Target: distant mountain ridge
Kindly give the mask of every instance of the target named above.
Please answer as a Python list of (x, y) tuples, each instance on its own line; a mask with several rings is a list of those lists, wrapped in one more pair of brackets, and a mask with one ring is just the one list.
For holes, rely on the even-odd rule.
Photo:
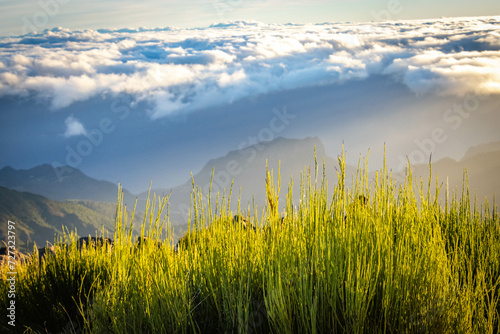
[[(15, 170), (9, 166), (0, 170), (0, 220), (17, 219), (24, 230), (22, 235), (26, 240), (40, 242), (44, 239), (51, 241), (55, 233), (59, 233), (63, 224), (85, 233), (97, 231), (102, 225), (111, 226), (109, 222), (114, 219), (114, 211), (117, 194), (117, 185), (110, 182), (92, 179), (76, 169), (64, 170), (63, 177), (59, 178), (52, 165), (43, 165), (26, 170)], [(261, 211), (266, 203), (265, 178), (266, 163), (269, 170), (273, 171), (276, 186), (279, 167), (281, 175), (280, 210), (284, 208), (290, 177), (294, 180), (294, 202), (300, 199), (298, 192), (303, 172), (310, 171), (313, 183), (314, 177), (315, 148), (318, 166), (318, 183), (321, 179), (323, 159), (326, 165), (326, 176), (329, 183), (329, 190), (332, 191), (337, 182), (338, 160), (326, 155), (324, 146), (319, 138), (291, 139), (278, 137), (272, 141), (258, 143), (208, 161), (200, 171), (193, 175), (194, 183), (202, 190), (205, 201), (213, 174), (212, 189), (212, 199), (225, 190), (226, 198), (232, 183), (231, 209), (236, 212), (239, 198), (242, 210), (251, 209), (254, 201)], [(476, 188), (480, 203), (484, 203), (484, 195), (492, 202), (493, 194), (498, 194), (500, 189), (500, 142), (471, 147), (459, 162), (448, 157), (432, 163), (433, 179), (438, 172), (440, 184), (448, 180), (451, 192), (456, 187), (461, 191), (464, 168), (468, 169), (469, 185), (472, 197)], [(163, 196), (172, 193), (169, 202), (170, 222), (175, 229), (176, 237), (180, 237), (187, 226), (192, 196), (192, 179), (178, 186), (170, 189), (155, 189), (151, 191)], [(412, 165), (413, 175), (427, 180), (429, 173), (428, 164)], [(346, 166), (346, 184), (351, 187), (351, 176), (357, 169), (352, 166)], [(146, 192), (138, 195), (139, 202), (136, 210), (141, 211), (145, 208)], [(133, 207), (135, 196), (124, 190), (127, 207)], [(135, 223), (140, 223), (143, 215), (136, 215)], [(369, 178), (373, 179), (374, 171), (370, 171)], [(401, 174), (393, 175), (402, 178)]]
[[(19, 191), (23, 191), (44, 196), (53, 200), (87, 200), (116, 203), (118, 191), (117, 185), (107, 181), (100, 181), (87, 176), (79, 170), (67, 166), (61, 167), (54, 167), (48, 164), (46, 164), (23, 170), (24, 169), (17, 170), (9, 166), (5, 167), (0, 170), (0, 186)], [(136, 197), (126, 190), (124, 190), (125, 199), (131, 204)]]
[[(301, 175), (304, 171), (310, 172), (314, 183), (315, 148), (318, 166), (318, 182), (320, 182), (323, 174), (323, 156), (326, 164), (326, 176), (330, 183), (332, 189), (337, 180), (336, 168), (338, 168), (337, 160), (326, 155), (324, 145), (318, 137), (310, 137), (302, 139), (292, 139), (279, 137), (271, 141), (260, 142), (242, 149), (232, 151), (224, 156), (211, 160), (197, 173), (193, 175), (195, 185), (201, 189), (205, 197), (208, 193), (213, 174), (211, 193), (214, 200), (218, 192), (221, 197), (225, 189), (226, 199), (232, 184), (231, 209), (236, 212), (239, 199), (241, 210), (251, 209), (254, 202), (261, 211), (266, 203), (266, 163), (269, 171), (273, 171), (274, 182), (277, 186), (278, 170), (281, 176), (280, 211), (284, 208), (289, 182), (293, 179), (294, 199), (298, 200)], [(173, 225), (181, 226), (187, 224), (189, 211), (191, 206), (192, 180), (187, 180), (183, 185), (169, 189), (154, 189), (157, 194), (168, 194), (171, 190), (170, 205), (171, 220)], [(349, 176), (354, 171), (354, 167), (347, 166)], [(147, 193), (141, 193), (138, 198), (143, 198)]]
[[(445, 193), (444, 189), (446, 181), (448, 181), (450, 192), (454, 191), (456, 187), (460, 195), (463, 183), (464, 171), (467, 170), (469, 191), (472, 198), (477, 194), (479, 204), (484, 205), (485, 196), (491, 204), (494, 197), (500, 195), (500, 142), (493, 142), (470, 148), (461, 160), (457, 161), (450, 158), (445, 158), (432, 163), (433, 179), (438, 173), (439, 182), (443, 184), (441, 195)], [(429, 165), (412, 165), (414, 176), (422, 177), (425, 181), (429, 175)]]
[(464, 156), (461, 160), (466, 160), (483, 153), (488, 153), (493, 152), (500, 151), (500, 141), (495, 141), (497, 142), (492, 142), (475, 146), (468, 149)]
[[(304, 169), (307, 165), (314, 164), (314, 149), (316, 148), (317, 155), (319, 159), (319, 163), (322, 164), (322, 158), (325, 154), (324, 146), (320, 139), (316, 137), (310, 137), (303, 139), (291, 139), (279, 137), (271, 141), (260, 142), (238, 150), (234, 150), (229, 152), (223, 156), (209, 160), (200, 171), (194, 174), (193, 177), (196, 185), (206, 189), (212, 178), (212, 171), (214, 174), (214, 179), (213, 183), (215, 189), (229, 188), (231, 184), (231, 179), (246, 179), (248, 182), (248, 176), (261, 175), (261, 183), (265, 183), (265, 177), (266, 159), (269, 170), (273, 169), (277, 175), (280, 160), (281, 162), (281, 176), (286, 178), (288, 182), (291, 173), (296, 174)], [(173, 192), (177, 191), (182, 188), (187, 188), (191, 189), (191, 178), (182, 184), (172, 189)], [(170, 189), (159, 188), (152, 190), (158, 193), (168, 193)], [(250, 188), (254, 188), (256, 183), (255, 180), (251, 180)], [(142, 199), (148, 194), (144, 192), (137, 196)], [(332, 161), (327, 157), (328, 163)]]
[(214, 184), (218, 190), (227, 189), (231, 186), (231, 179), (234, 178), (234, 190), (238, 191), (240, 187), (247, 194), (242, 194), (244, 202), (251, 201), (253, 196), (265, 195), (266, 165), (269, 171), (273, 171), (276, 184), (279, 170), (281, 176), (282, 186), (282, 194), (286, 193), (286, 187), (292, 177), (297, 188), (299, 184), (301, 173), (309, 168), (314, 178), (315, 149), (319, 171), (320, 175), (322, 171), (323, 156), (327, 167), (327, 178), (332, 180), (336, 178), (334, 167), (337, 163), (335, 159), (326, 156), (324, 145), (318, 137), (310, 137), (303, 139), (291, 139), (280, 137), (270, 142), (262, 142), (246, 148), (229, 152), (226, 156), (210, 161), (194, 178), (196, 184), (205, 188), (209, 183), (214, 169)]
[[(241, 208), (245, 209), (255, 201), (261, 209), (266, 200), (265, 185), (265, 176), (266, 160), (269, 170), (273, 169), (276, 185), (279, 162), (281, 162), (281, 179), (280, 208), (283, 208), (285, 198), (291, 177), (294, 181), (294, 199), (298, 199), (298, 190), (300, 183), (301, 173), (306, 169), (310, 170), (312, 179), (314, 176), (314, 149), (316, 153), (318, 168), (318, 181), (321, 181), (323, 157), (326, 165), (326, 176), (330, 186), (328, 190), (332, 191), (337, 182), (336, 170), (339, 168), (337, 159), (326, 155), (324, 145), (318, 137), (310, 137), (303, 139), (289, 139), (280, 137), (270, 142), (262, 142), (246, 148), (229, 152), (226, 156), (211, 160), (193, 177), (195, 185), (199, 186), (206, 196), (213, 173), (212, 193), (222, 192), (225, 187), (227, 194), (234, 178), (232, 203), (237, 202), (240, 188), (241, 188)], [(457, 188), (460, 192), (462, 187), (464, 170), (467, 170), (469, 190), (472, 198), (476, 192), (479, 202), (483, 204), (486, 196), (491, 204), (495, 195), (500, 194), (500, 141), (471, 147), (459, 162), (448, 157), (432, 163), (433, 181), (438, 173), (439, 181), (444, 184), (447, 180), (451, 191)], [(181, 186), (172, 189), (172, 207), (175, 212), (179, 193), (185, 198), (180, 205), (183, 209), (184, 220), (189, 206), (189, 195), (192, 191), (191, 179)], [(427, 180), (429, 174), (429, 165), (412, 165), (413, 176)], [(356, 174), (356, 167), (346, 165), (346, 184), (351, 188), (351, 175)], [(372, 169), (369, 173), (370, 180), (374, 179), (375, 173)], [(165, 188), (164, 193), (168, 193)], [(444, 189), (441, 194), (445, 193)]]

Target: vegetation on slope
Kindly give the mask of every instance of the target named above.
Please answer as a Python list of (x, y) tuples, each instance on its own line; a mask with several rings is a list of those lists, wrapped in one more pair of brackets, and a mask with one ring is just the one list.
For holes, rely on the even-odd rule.
[(23, 252), (31, 252), (35, 243), (39, 247), (45, 246), (47, 240), (53, 241), (56, 236), (63, 234), (63, 226), (71, 231), (76, 229), (81, 236), (93, 234), (104, 229), (112, 232), (114, 228), (114, 213), (117, 206), (107, 203), (99, 203), (87, 201), (73, 201), (59, 202), (48, 199), (42, 196), (24, 192), (20, 192), (0, 187), (0, 221), (5, 222), (0, 225), (0, 240), (7, 241), (7, 221), (12, 219), (16, 224), (16, 247)]

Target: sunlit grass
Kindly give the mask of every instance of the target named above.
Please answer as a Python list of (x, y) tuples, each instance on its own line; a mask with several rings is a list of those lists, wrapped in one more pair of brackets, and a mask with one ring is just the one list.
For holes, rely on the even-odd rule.
[[(370, 181), (367, 162), (361, 162), (349, 188), (345, 173), (345, 155), (339, 158), (338, 183), (331, 189), (317, 165), (314, 172), (304, 171), (299, 187), (299, 198), (293, 198), (295, 184), (291, 180), (286, 193), (282, 188), (279, 172), (266, 171), (267, 201), (263, 207), (231, 211), (231, 188), (227, 194), (204, 194), (193, 184), (192, 206), (189, 230), (175, 252), (172, 243), (173, 234), (168, 215), (168, 197), (151, 196), (142, 224), (141, 235), (150, 238), (138, 248), (132, 235), (133, 221), (126, 213), (121, 196), (118, 200), (113, 247), (76, 249), (74, 235), (67, 236), (69, 247), (57, 246), (57, 256), (18, 265), (17, 299), (18, 307), (16, 330), (22, 332), (27, 326), (37, 332), (81, 330), (98, 333), (267, 333), (498, 333), (500, 305), (500, 221), (494, 204), (472, 205), (466, 183), (461, 194), (448, 194), (447, 187), (431, 176), (426, 182), (415, 180), (408, 168), (404, 184), (397, 185), (385, 167)], [(232, 221), (235, 214), (250, 218), (257, 228), (255, 232)], [(7, 305), (7, 285), (3, 279), (0, 284), (1, 308)], [(446, 192), (444, 204), (437, 201), (442, 191)], [(1, 329), (13, 330), (5, 324)], [(166, 240), (159, 246), (157, 240)]]

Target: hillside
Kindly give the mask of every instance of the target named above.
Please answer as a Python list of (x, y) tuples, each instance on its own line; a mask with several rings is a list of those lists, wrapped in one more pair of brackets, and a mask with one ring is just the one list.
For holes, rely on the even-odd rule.
[(114, 215), (115, 205), (108, 203), (78, 202), (74, 201), (60, 202), (51, 200), (39, 195), (26, 192), (21, 192), (0, 187), (0, 227), (0, 241), (6, 241), (7, 220), (13, 220), (16, 224), (16, 247), (22, 251), (31, 251), (35, 242), (38, 247), (45, 245), (47, 241), (54, 241), (54, 236), (61, 233), (63, 224), (70, 231), (76, 230), (80, 236), (98, 233), (104, 228), (110, 231), (114, 231)]

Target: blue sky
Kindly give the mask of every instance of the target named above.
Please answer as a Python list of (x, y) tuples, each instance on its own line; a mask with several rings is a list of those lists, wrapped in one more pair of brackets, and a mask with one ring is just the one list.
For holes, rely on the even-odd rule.
[(152, 28), (171, 26), (180, 27), (203, 27), (214, 23), (232, 20), (254, 20), (267, 23), (307, 23), (356, 21), (361, 22), (387, 20), (438, 18), (438, 17), (481, 16), (500, 15), (500, 3), (495, 0), (468, 1), (462, 0), (444, 0), (440, 1), (422, 0), (336, 0), (330, 1), (322, 0), (300, 1), (270, 0), (209, 0), (187, 1), (175, 0), (171, 1), (149, 0), (138, 1), (98, 0), (45, 0), (35, 1), (17, 0), (19, 1), (3, 0), (0, 4), (0, 35), (16, 35), (57, 27), (72, 29), (87, 29), (141, 27)]
[(328, 154), (335, 157), (344, 141), (353, 163), (370, 148), (375, 162), (387, 143), (389, 164), (396, 169), (407, 155), (415, 162), (426, 162), (431, 150), (434, 158), (452, 157), (459, 160), (470, 146), (499, 140), (500, 74), (500, 17), (449, 18), (408, 21), (396, 21), (406, 19), (500, 14), (498, 2), (430, 1), (203, 1), (50, 1), (2, 1), (0, 9), (0, 73), (0, 167), (28, 168), (45, 163), (76, 167), (93, 177), (122, 183), (134, 192), (146, 189), (152, 178), (157, 186), (167, 187), (183, 183), (209, 160), (260, 141), (282, 136), (292, 138), (319, 137), (324, 143)]

